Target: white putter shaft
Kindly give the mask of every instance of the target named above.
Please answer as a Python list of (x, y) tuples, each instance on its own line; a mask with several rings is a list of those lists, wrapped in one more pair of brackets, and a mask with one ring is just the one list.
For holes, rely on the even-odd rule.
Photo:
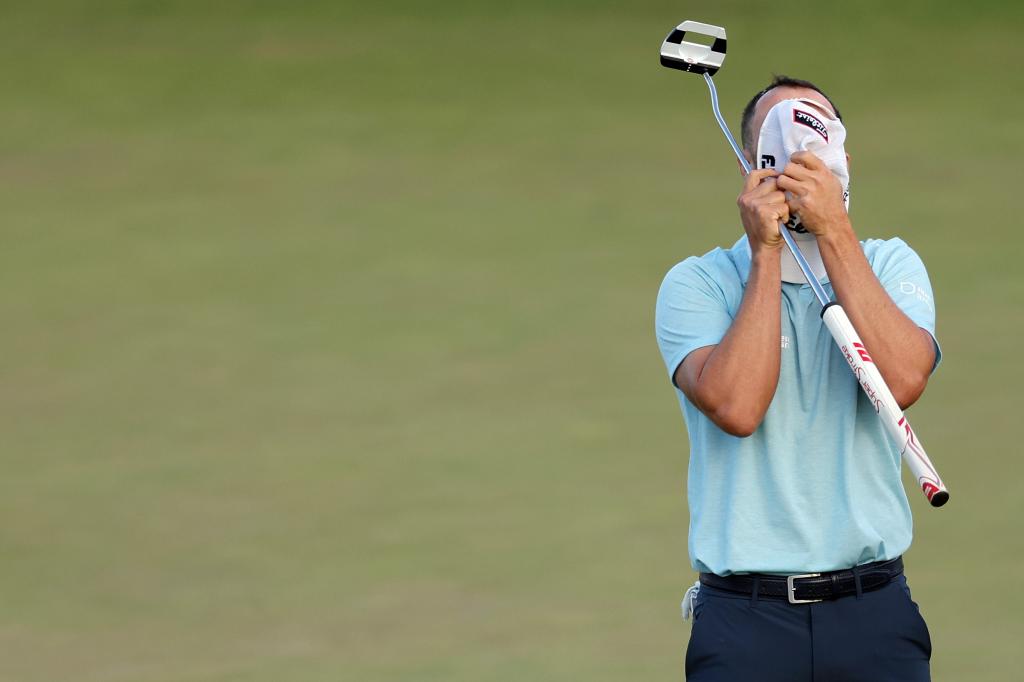
[[(829, 298), (784, 224), (779, 224), (780, 233), (822, 307), (822, 318), (864, 392), (880, 417), (885, 428), (916, 480), (918, 485), (933, 507), (940, 507), (948, 501), (949, 493), (849, 319), (842, 307)], [(683, 21), (671, 32), (661, 46), (661, 65), (702, 75), (709, 89), (715, 118), (746, 174), (751, 171), (750, 165), (740, 149), (720, 112), (717, 93), (712, 77), (722, 67), (726, 51), (726, 34), (724, 28), (693, 21)], [(707, 36), (714, 40), (710, 46), (684, 40), (688, 33)]]

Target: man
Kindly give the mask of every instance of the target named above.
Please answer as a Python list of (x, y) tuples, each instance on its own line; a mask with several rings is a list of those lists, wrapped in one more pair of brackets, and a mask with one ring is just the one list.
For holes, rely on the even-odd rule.
[[(690, 513), (689, 553), (701, 580), (683, 602), (694, 614), (686, 662), (690, 682), (929, 680), (930, 636), (904, 579), (901, 556), (911, 543), (911, 514), (900, 476), (901, 459), (820, 318), (820, 308), (778, 233), (780, 220), (797, 229), (801, 247), (828, 293), (842, 304), (899, 404), (905, 409), (920, 397), (939, 359), (930, 284), (922, 261), (901, 239), (859, 241), (846, 211), (848, 160), (842, 145), (845, 133), (838, 110), (818, 87), (804, 80), (778, 76), (744, 109), (741, 146), (755, 169), (746, 178), (737, 202), (745, 234), (734, 246), (684, 260), (669, 271), (659, 292), (656, 313), (656, 336), (684, 414), (690, 439), (688, 494)], [(770, 165), (792, 150), (787, 162)]]

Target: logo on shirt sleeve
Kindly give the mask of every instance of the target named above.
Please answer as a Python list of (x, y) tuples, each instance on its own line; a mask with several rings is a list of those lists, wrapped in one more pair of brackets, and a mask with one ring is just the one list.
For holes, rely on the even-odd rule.
[(899, 285), (901, 293), (906, 295), (913, 296), (927, 306), (930, 312), (934, 312), (932, 299), (928, 292), (914, 283), (909, 281), (900, 281)]

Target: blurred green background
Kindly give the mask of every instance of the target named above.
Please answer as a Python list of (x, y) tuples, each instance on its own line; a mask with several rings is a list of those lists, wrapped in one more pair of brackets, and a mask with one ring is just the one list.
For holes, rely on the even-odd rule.
[(737, 168), (712, 118), (703, 82), (658, 66), (659, 42), (684, 17), (725, 25), (730, 58), (717, 80), (729, 121), (774, 71), (819, 81), (845, 112), (853, 161), (853, 217), (861, 236), (903, 236), (929, 264), (946, 361), (911, 415), (954, 495), (948, 507), (932, 511), (911, 487), (917, 539), (907, 558), (912, 586), (933, 631), (935, 680), (1022, 680), (1021, 504), (1019, 450), (1022, 310), (1019, 217), (1024, 9), (1014, 2), (716, 3), (564, 1), (394, 3), (4, 1), (0, 15), (0, 211), (0, 679), (8, 682), (680, 680), (688, 628), (678, 617), (678, 598), (694, 578), (686, 554), (686, 433), (653, 338), (653, 301), (662, 276), (675, 261), (736, 239)]

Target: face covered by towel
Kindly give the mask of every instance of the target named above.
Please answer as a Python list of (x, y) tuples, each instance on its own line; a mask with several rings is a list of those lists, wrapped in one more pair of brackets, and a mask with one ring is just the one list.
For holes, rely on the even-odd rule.
[[(845, 205), (849, 209), (849, 172), (844, 145), (846, 133), (843, 123), (820, 104), (810, 99), (788, 99), (778, 103), (770, 109), (761, 128), (758, 141), (756, 163), (757, 168), (774, 168), (781, 173), (789, 162), (790, 157), (797, 151), (813, 152), (838, 178), (843, 189)], [(819, 281), (826, 274), (815, 237), (800, 225), (799, 217), (792, 217), (787, 226)], [(782, 281), (802, 284), (806, 281), (789, 249), (784, 247), (781, 254), (782, 268)]]

